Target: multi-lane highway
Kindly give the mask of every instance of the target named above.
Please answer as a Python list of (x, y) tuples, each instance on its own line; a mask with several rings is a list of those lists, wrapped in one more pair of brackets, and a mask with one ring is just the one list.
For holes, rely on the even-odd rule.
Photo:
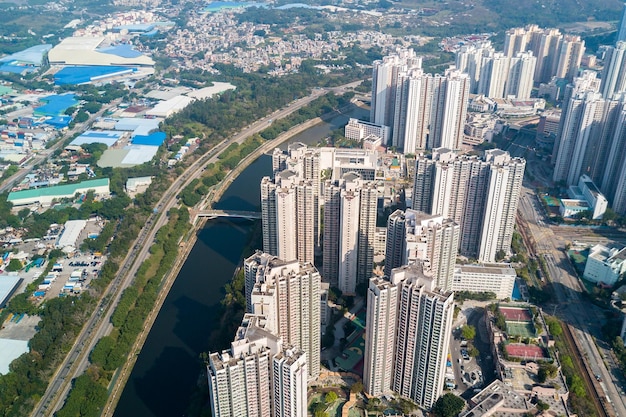
[(89, 367), (88, 355), (97, 342), (112, 330), (110, 318), (123, 292), (133, 281), (136, 271), (149, 254), (149, 249), (159, 228), (163, 226), (167, 220), (166, 211), (178, 204), (176, 195), (192, 181), (202, 175), (202, 167), (209, 163), (217, 161), (218, 155), (232, 143), (241, 143), (248, 137), (265, 129), (268, 125), (268, 121), (282, 118), (307, 105), (312, 101), (329, 92), (341, 93), (359, 84), (361, 81), (330, 89), (315, 89), (311, 95), (298, 100), (262, 119), (253, 123), (232, 137), (222, 142), (212, 150), (189, 166), (181, 176), (177, 178), (164, 194), (157, 204), (158, 212), (151, 215), (136, 240), (132, 248), (123, 261), (119, 272), (104, 294), (102, 300), (86, 324), (63, 362), (54, 375), (45, 393), (33, 412), (31, 416), (52, 416), (63, 404), (71, 386), (71, 380), (82, 374)]

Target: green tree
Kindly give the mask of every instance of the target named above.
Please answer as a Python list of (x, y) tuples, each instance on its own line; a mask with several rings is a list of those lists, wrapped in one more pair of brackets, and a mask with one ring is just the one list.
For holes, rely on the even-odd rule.
[(458, 415), (463, 409), (465, 405), (465, 401), (461, 398), (451, 393), (447, 393), (440, 397), (437, 401), (434, 406), (432, 412), (438, 417), (454, 417)]
[(357, 381), (351, 386), (350, 391), (353, 393), (359, 393), (363, 391), (364, 389), (363, 383), (361, 381)]
[(80, 110), (76, 115), (74, 119), (75, 122), (78, 123), (83, 123), (89, 120), (89, 116), (84, 110)]
[(463, 338), (467, 340), (474, 340), (474, 339), (476, 335), (476, 330), (474, 326), (470, 325), (464, 325), (461, 329), (461, 333)]
[(333, 391), (329, 391), (325, 396), (325, 402), (326, 404), (330, 404), (334, 402), (338, 399), (338, 395)]
[(468, 350), (468, 355), (472, 357), (478, 357), (480, 353), (478, 349), (474, 346), (471, 346)]
[(540, 400), (538, 400), (536, 405), (537, 409), (541, 411), (545, 411), (549, 409), (550, 408), (549, 404), (544, 402)]
[(13, 272), (21, 270), (23, 267), (23, 265), (21, 261), (17, 259), (11, 259), (7, 268), (7, 269), (9, 272)]

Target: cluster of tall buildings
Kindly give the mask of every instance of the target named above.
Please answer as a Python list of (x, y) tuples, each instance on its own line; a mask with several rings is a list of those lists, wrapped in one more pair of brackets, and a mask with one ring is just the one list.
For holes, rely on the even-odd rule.
[(419, 155), (416, 160), (415, 179), (412, 197), (412, 206), (415, 210), (449, 219), (460, 226), (459, 254), (485, 262), (494, 262), (499, 251), (509, 252), (514, 229), (515, 219), (525, 167), (525, 160), (511, 157), (508, 152), (497, 149), (485, 151), (483, 158), (469, 155), (462, 155), (448, 149), (433, 149), (429, 155)]
[[(345, 294), (355, 294), (358, 285), (368, 286), (364, 381), (367, 394), (374, 395), (395, 392), (427, 408), (432, 406), (442, 392), (453, 311), (453, 290), (466, 280), (455, 266), (458, 253), (488, 263), (509, 252), (526, 161), (499, 150), (486, 151), (483, 157), (460, 154), (469, 93), (483, 82), (481, 78), (451, 67), (443, 74), (424, 74), (419, 57), (411, 50), (403, 50), (374, 63), (371, 122), (351, 121), (345, 132), (362, 140), (377, 136), (406, 151), (417, 153), (409, 209), (395, 211), (387, 221), (384, 276), (372, 278), (377, 235), (376, 222), (384, 186), (374, 180), (380, 167), (376, 151), (311, 148), (299, 143), (290, 145), (286, 152), (278, 149), (272, 154), (272, 175), (260, 180), (263, 236), (263, 249), (244, 261), (246, 315), (229, 350), (210, 354), (208, 369), (211, 400), (215, 416), (296, 416), (306, 414), (306, 385), (320, 374), (320, 327), (323, 299), (323, 283), (336, 287)], [(501, 92), (525, 96), (532, 82), (522, 78), (533, 73), (536, 60), (532, 53), (520, 48), (506, 56), (508, 72)], [(471, 271), (473, 282), (507, 274), (484, 269)], [(482, 72), (496, 68), (486, 55), (481, 63)]]
[(320, 370), (320, 314), (321, 280), (319, 272), (312, 264), (295, 260), (286, 261), (266, 253), (258, 252), (244, 261), (244, 270), (246, 305), (247, 312), (229, 350), (209, 355), (208, 373), (210, 400), (214, 417), (229, 417), (256, 416), (260, 417), (305, 416), (307, 412), (307, 383), (318, 377)]
[[(322, 277), (346, 294), (354, 294), (358, 284), (367, 282), (373, 269), (374, 244), (378, 203), (378, 188), (373, 179), (375, 162), (369, 161), (369, 153), (352, 153), (347, 159), (339, 153), (332, 152), (332, 162), (324, 163), (324, 167), (331, 166), (329, 179), (320, 180), (320, 170), (321, 150), (298, 144), (290, 147), (287, 153), (278, 150), (273, 154), (274, 178), (264, 177), (261, 182), (261, 206), (263, 225), (263, 250), (284, 259), (296, 259), (300, 261), (314, 263), (315, 251), (322, 252)], [(321, 223), (324, 231), (323, 238), (320, 233)]]
[(397, 393), (402, 396), (411, 399), (421, 406), (430, 408), (442, 393), (445, 378), (446, 362), (454, 310), (453, 293), (436, 288), (434, 278), (421, 262), (393, 269), (389, 279), (375, 277), (370, 280), (367, 296), (366, 341), (364, 356), (364, 388), (369, 395), (378, 396), (384, 394)]
[(607, 49), (604, 68), (599, 80), (595, 71), (585, 71), (566, 86), (561, 116), (554, 147), (552, 160), (554, 167), (553, 180), (571, 186), (577, 184), (583, 175), (589, 176), (597, 188), (607, 198), (615, 212), (626, 215), (626, 79), (626, 58), (624, 54), (626, 50), (626, 43), (621, 41), (614, 46)]
[(452, 68), (447, 70), (444, 74), (426, 74), (421, 67), (421, 58), (415, 56), (414, 50), (402, 50), (373, 63), (372, 99), (370, 122), (379, 125), (388, 127), (392, 138), (389, 144), (410, 153), (437, 147), (447, 147), (451, 149), (460, 149), (462, 141), (470, 89), (470, 81), (468, 75)]

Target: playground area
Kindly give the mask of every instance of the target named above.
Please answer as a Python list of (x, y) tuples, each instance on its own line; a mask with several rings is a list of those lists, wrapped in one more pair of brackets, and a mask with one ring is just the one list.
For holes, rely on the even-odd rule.
[(348, 372), (353, 372), (359, 375), (363, 375), (363, 360), (365, 345), (364, 335), (365, 329), (365, 318), (366, 312), (363, 308), (357, 314), (350, 317), (350, 319), (354, 329), (346, 338), (346, 346), (339, 357), (335, 358), (335, 364), (341, 369)]
[(531, 360), (535, 361), (540, 360), (546, 360), (550, 359), (548, 355), (545, 354), (544, 349), (536, 345), (528, 344), (507, 344), (506, 349), (507, 353), (510, 357), (521, 358), (525, 360)]

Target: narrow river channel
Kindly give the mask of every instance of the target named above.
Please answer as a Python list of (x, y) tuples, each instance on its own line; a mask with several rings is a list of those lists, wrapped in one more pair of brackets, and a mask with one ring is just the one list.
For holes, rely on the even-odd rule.
[[(211, 220), (198, 234), (198, 239), (169, 293), (140, 354), (115, 411), (114, 417), (174, 417), (183, 416), (196, 386), (202, 364), (199, 356), (202, 352), (220, 350), (226, 346), (209, 346), (209, 336), (219, 323), (217, 312), (223, 295), (223, 287), (231, 279), (250, 236), (253, 224), (247, 221), (227, 220)], [(271, 173), (271, 157), (264, 155), (242, 172), (225, 193), (215, 208), (235, 210), (259, 210), (259, 184), (262, 177)], [(314, 145), (333, 130), (345, 125), (349, 117), (363, 118), (368, 112), (357, 108), (347, 114), (334, 117), (326, 123), (319, 124), (292, 138), (289, 142), (297, 141)]]

